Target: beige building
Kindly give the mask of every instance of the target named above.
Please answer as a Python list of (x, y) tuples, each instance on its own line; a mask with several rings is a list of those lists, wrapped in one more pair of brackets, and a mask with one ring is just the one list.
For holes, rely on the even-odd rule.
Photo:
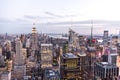
[(53, 56), (52, 51), (53, 45), (51, 44), (41, 44), (41, 67), (44, 68), (48, 67), (52, 67), (53, 60)]
[(4, 44), (6, 51), (11, 51), (11, 41), (7, 40), (6, 40)]
[(0, 46), (0, 57), (2, 54), (2, 48)]
[(0, 66), (5, 65), (5, 63), (4, 59), (5, 59), (3, 55), (2, 54), (2, 48), (0, 46)]
[(27, 52), (25, 48), (22, 48), (22, 54), (24, 59), (26, 59), (27, 55)]
[(69, 29), (69, 39), (68, 43), (69, 51), (72, 51), (72, 49), (79, 49), (80, 48), (79, 44), (79, 40), (78, 33), (77, 33), (71, 29)]
[(17, 65), (23, 65), (25, 62), (24, 57), (22, 51), (22, 44), (20, 39), (18, 37), (16, 40), (16, 48), (15, 61), (14, 60), (16, 66)]
[(10, 71), (12, 70), (13, 64), (12, 60), (7, 60), (7, 71), (11, 72)]
[(35, 27), (35, 24), (33, 24), (32, 32), (31, 41), (31, 47), (32, 51), (31, 56), (34, 56), (35, 54), (35, 50), (38, 50), (38, 38), (37, 31)]
[(117, 59), (116, 64), (119, 68), (119, 76), (120, 74), (120, 56), (117, 56)]

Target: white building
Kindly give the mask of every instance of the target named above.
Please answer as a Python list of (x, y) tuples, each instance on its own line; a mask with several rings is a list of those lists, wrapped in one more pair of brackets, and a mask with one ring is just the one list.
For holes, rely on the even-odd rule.
[(0, 74), (1, 78), (0, 76), (0, 80), (11, 80), (11, 72), (2, 72), (4, 73)]
[(26, 47), (29, 48), (30, 46), (30, 39), (28, 38), (26, 42)]

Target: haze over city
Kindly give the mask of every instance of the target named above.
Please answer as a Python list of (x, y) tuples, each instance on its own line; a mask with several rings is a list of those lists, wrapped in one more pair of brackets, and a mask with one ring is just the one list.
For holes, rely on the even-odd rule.
[(0, 80), (120, 80), (120, 10), (119, 12), (120, 4), (120, 0), (0, 0)]
[[(111, 34), (118, 34), (120, 27), (119, 29), (120, 23), (120, 12), (118, 9), (120, 6), (119, 4), (120, 2), (119, 0), (18, 0), (0, 0), (0, 33), (30, 33), (31, 29), (34, 26), (31, 24), (35, 23), (36, 25), (36, 27), (39, 33), (43, 32), (44, 33), (67, 33), (69, 28), (71, 27), (74, 30), (79, 33), (85, 34), (89, 34), (90, 32), (90, 27), (92, 26), (91, 21), (93, 21), (94, 33), (95, 34), (103, 34), (104, 29), (105, 30), (109, 30)], [(100, 31), (99, 32), (99, 33), (96, 32)]]

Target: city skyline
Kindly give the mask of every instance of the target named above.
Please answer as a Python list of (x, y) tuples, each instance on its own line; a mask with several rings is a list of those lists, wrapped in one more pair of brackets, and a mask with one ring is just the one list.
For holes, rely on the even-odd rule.
[[(89, 34), (90, 32), (89, 28), (91, 27), (91, 21), (93, 20), (94, 33), (97, 34), (98, 30), (100, 30), (100, 34), (102, 34), (104, 30), (109, 30), (110, 32), (111, 33), (116, 34), (116, 33), (118, 34), (120, 18), (118, 9), (119, 7), (119, 0), (90, 0), (92, 1), (87, 0), (81, 1), (83, 0), (76, 0), (66, 1), (62, 0), (58, 1), (54, 0), (49, 1), (47, 0), (41, 1), (43, 0), (25, 0), (27, 1), (22, 0), (18, 1), (14, 0), (10, 1), (1, 0), (0, 3), (1, 6), (0, 11), (1, 11), (0, 16), (0, 33), (30, 33), (32, 26), (33, 28), (32, 24), (35, 23), (39, 33), (41, 32), (46, 33), (67, 33), (69, 27), (70, 29), (71, 25), (73, 29), (77, 30), (77, 32), (82, 33)], [(87, 30), (85, 29), (88, 28)]]

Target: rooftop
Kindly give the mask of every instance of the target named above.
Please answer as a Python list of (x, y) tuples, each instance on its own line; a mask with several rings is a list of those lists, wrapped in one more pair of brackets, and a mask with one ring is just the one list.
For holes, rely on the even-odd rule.
[(52, 44), (41, 44), (41, 46), (52, 46)]
[(109, 68), (114, 67), (118, 67), (115, 65), (113, 65), (107, 62), (98, 62), (100, 63), (96, 63), (99, 65), (100, 65), (100, 66), (105, 68), (105, 67)]
[(62, 55), (66, 58), (78, 58), (78, 56), (77, 56), (72, 53), (66, 53)]

